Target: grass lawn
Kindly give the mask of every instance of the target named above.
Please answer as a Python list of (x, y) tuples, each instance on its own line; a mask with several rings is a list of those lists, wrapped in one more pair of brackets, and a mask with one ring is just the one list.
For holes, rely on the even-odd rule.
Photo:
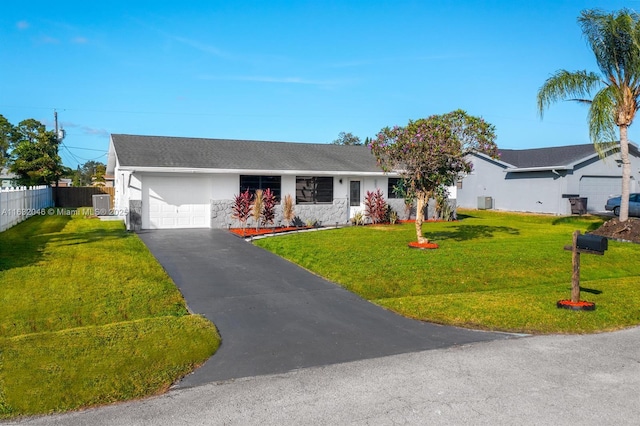
[(214, 325), (202, 317), (188, 314), (183, 298), (171, 280), (135, 234), (127, 233), (121, 222), (107, 222), (75, 216), (36, 216), (0, 234), (0, 418), (63, 411), (162, 393), (177, 379), (205, 361), (217, 350), (220, 340)]
[(462, 211), (458, 222), (425, 223), (422, 228), (426, 236), (441, 245), (438, 250), (419, 250), (407, 248), (407, 244), (415, 239), (414, 224), (354, 227), (256, 240), (256, 244), (335, 282), (374, 303), (409, 317), (432, 322), (474, 328), (533, 333), (585, 333), (617, 329), (640, 324), (640, 245), (610, 241), (608, 251), (602, 256), (581, 254), (581, 299), (597, 303), (596, 311), (579, 312), (556, 308), (556, 301), (570, 298), (572, 268), (571, 252), (563, 250), (564, 245), (571, 244), (572, 232), (577, 229), (584, 232), (598, 228), (603, 220), (596, 217), (560, 217), (503, 213), (492, 211)]

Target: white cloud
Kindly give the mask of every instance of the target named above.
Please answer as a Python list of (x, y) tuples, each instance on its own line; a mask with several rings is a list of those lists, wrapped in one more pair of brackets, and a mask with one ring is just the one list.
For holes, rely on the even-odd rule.
[(88, 43), (88, 39), (84, 37), (80, 36), (79, 36), (71, 39), (71, 42), (75, 44), (84, 44)]
[(30, 24), (26, 21), (23, 20), (16, 23), (16, 27), (20, 30), (25, 30), (29, 28), (30, 26)]

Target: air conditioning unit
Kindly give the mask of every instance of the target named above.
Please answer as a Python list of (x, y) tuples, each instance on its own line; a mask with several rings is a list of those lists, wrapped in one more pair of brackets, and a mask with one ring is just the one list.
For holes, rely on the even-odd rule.
[(478, 208), (479, 210), (483, 210), (492, 209), (493, 205), (493, 202), (492, 197), (481, 196), (477, 198), (478, 204)]
[(111, 209), (110, 202), (110, 195), (106, 194), (101, 195), (92, 195), (92, 203), (94, 211), (96, 216), (108, 216)]

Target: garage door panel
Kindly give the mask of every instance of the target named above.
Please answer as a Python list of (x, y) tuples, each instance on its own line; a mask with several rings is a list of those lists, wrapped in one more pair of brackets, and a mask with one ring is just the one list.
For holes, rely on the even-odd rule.
[(619, 195), (621, 191), (621, 176), (583, 176), (580, 181), (579, 187), (580, 197), (587, 197), (587, 207), (588, 211), (597, 212), (604, 211), (604, 206), (609, 197)]
[(168, 177), (148, 176), (143, 179), (143, 184), (146, 188), (147, 197), (146, 201), (147, 221), (148, 227), (152, 229), (191, 228), (208, 228), (210, 224), (210, 179), (206, 177)]

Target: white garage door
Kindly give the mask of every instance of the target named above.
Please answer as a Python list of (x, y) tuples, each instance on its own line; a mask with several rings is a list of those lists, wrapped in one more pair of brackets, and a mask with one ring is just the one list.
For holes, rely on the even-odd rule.
[(147, 229), (200, 228), (210, 228), (210, 207), (211, 179), (206, 177), (196, 177), (190, 176), (170, 177), (144, 176), (143, 181), (143, 219), (142, 228)]
[(608, 198), (612, 196), (619, 195), (621, 191), (621, 176), (583, 176), (580, 181), (579, 190), (581, 197), (587, 197), (587, 210), (595, 212), (604, 211), (604, 206)]

